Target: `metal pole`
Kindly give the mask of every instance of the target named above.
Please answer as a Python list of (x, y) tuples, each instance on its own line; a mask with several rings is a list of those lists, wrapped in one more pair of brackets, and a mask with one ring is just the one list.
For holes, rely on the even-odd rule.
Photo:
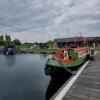
[(67, 28), (67, 46), (68, 44), (68, 26)]
[(50, 32), (49, 34), (49, 41), (50, 39)]

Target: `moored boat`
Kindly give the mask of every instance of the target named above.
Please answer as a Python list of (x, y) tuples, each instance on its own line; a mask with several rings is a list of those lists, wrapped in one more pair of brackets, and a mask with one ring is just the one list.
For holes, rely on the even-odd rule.
[(84, 46), (85, 47), (73, 48), (69, 48), (61, 49), (57, 50), (55, 54), (54, 54), (49, 58), (48, 59), (46, 63), (46, 65), (54, 66), (57, 67), (61, 67), (66, 68), (73, 69), (78, 66), (82, 64), (84, 62), (89, 58), (90, 58), (92, 49), (88, 47)]

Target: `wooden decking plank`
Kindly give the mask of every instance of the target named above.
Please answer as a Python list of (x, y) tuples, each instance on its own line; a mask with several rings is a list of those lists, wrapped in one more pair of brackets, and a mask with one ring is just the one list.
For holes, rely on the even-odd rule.
[(64, 97), (63, 100), (100, 100), (100, 52), (98, 52), (95, 56), (95, 60), (90, 62), (84, 70), (76, 81)]

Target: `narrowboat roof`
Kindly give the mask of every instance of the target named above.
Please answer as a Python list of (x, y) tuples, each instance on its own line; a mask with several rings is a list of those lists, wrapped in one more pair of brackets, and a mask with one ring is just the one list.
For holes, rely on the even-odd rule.
[(74, 48), (65, 48), (60, 50), (71, 50), (80, 51), (85, 50), (90, 48), (86, 46), (82, 47)]
[(80, 51), (85, 50), (90, 48), (86, 46), (84, 47), (74, 48), (75, 51)]

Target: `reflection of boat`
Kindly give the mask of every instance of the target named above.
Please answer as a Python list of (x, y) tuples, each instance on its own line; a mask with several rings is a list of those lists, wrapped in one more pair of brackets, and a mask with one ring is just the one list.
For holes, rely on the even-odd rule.
[(91, 49), (88, 47), (80, 47), (78, 48), (70, 48), (62, 49), (58, 50), (55, 54), (51, 55), (53, 56), (47, 60), (46, 65), (54, 66), (58, 67), (62, 67), (71, 69), (76, 68), (74, 67), (81, 65), (85, 60), (86, 62), (86, 59), (90, 57), (91, 53)]
[(4, 54), (15, 54), (15, 48), (16, 48), (14, 44), (14, 43), (9, 42), (7, 43), (6, 44), (4, 48), (3, 53)]
[(50, 76), (51, 78), (51, 79), (48, 86), (45, 97), (45, 100), (50, 100), (50, 99), (58, 90), (69, 78), (71, 75), (70, 73), (65, 70), (65, 69), (60, 67), (56, 68), (51, 66), (46, 66), (45, 69), (45, 74)]

